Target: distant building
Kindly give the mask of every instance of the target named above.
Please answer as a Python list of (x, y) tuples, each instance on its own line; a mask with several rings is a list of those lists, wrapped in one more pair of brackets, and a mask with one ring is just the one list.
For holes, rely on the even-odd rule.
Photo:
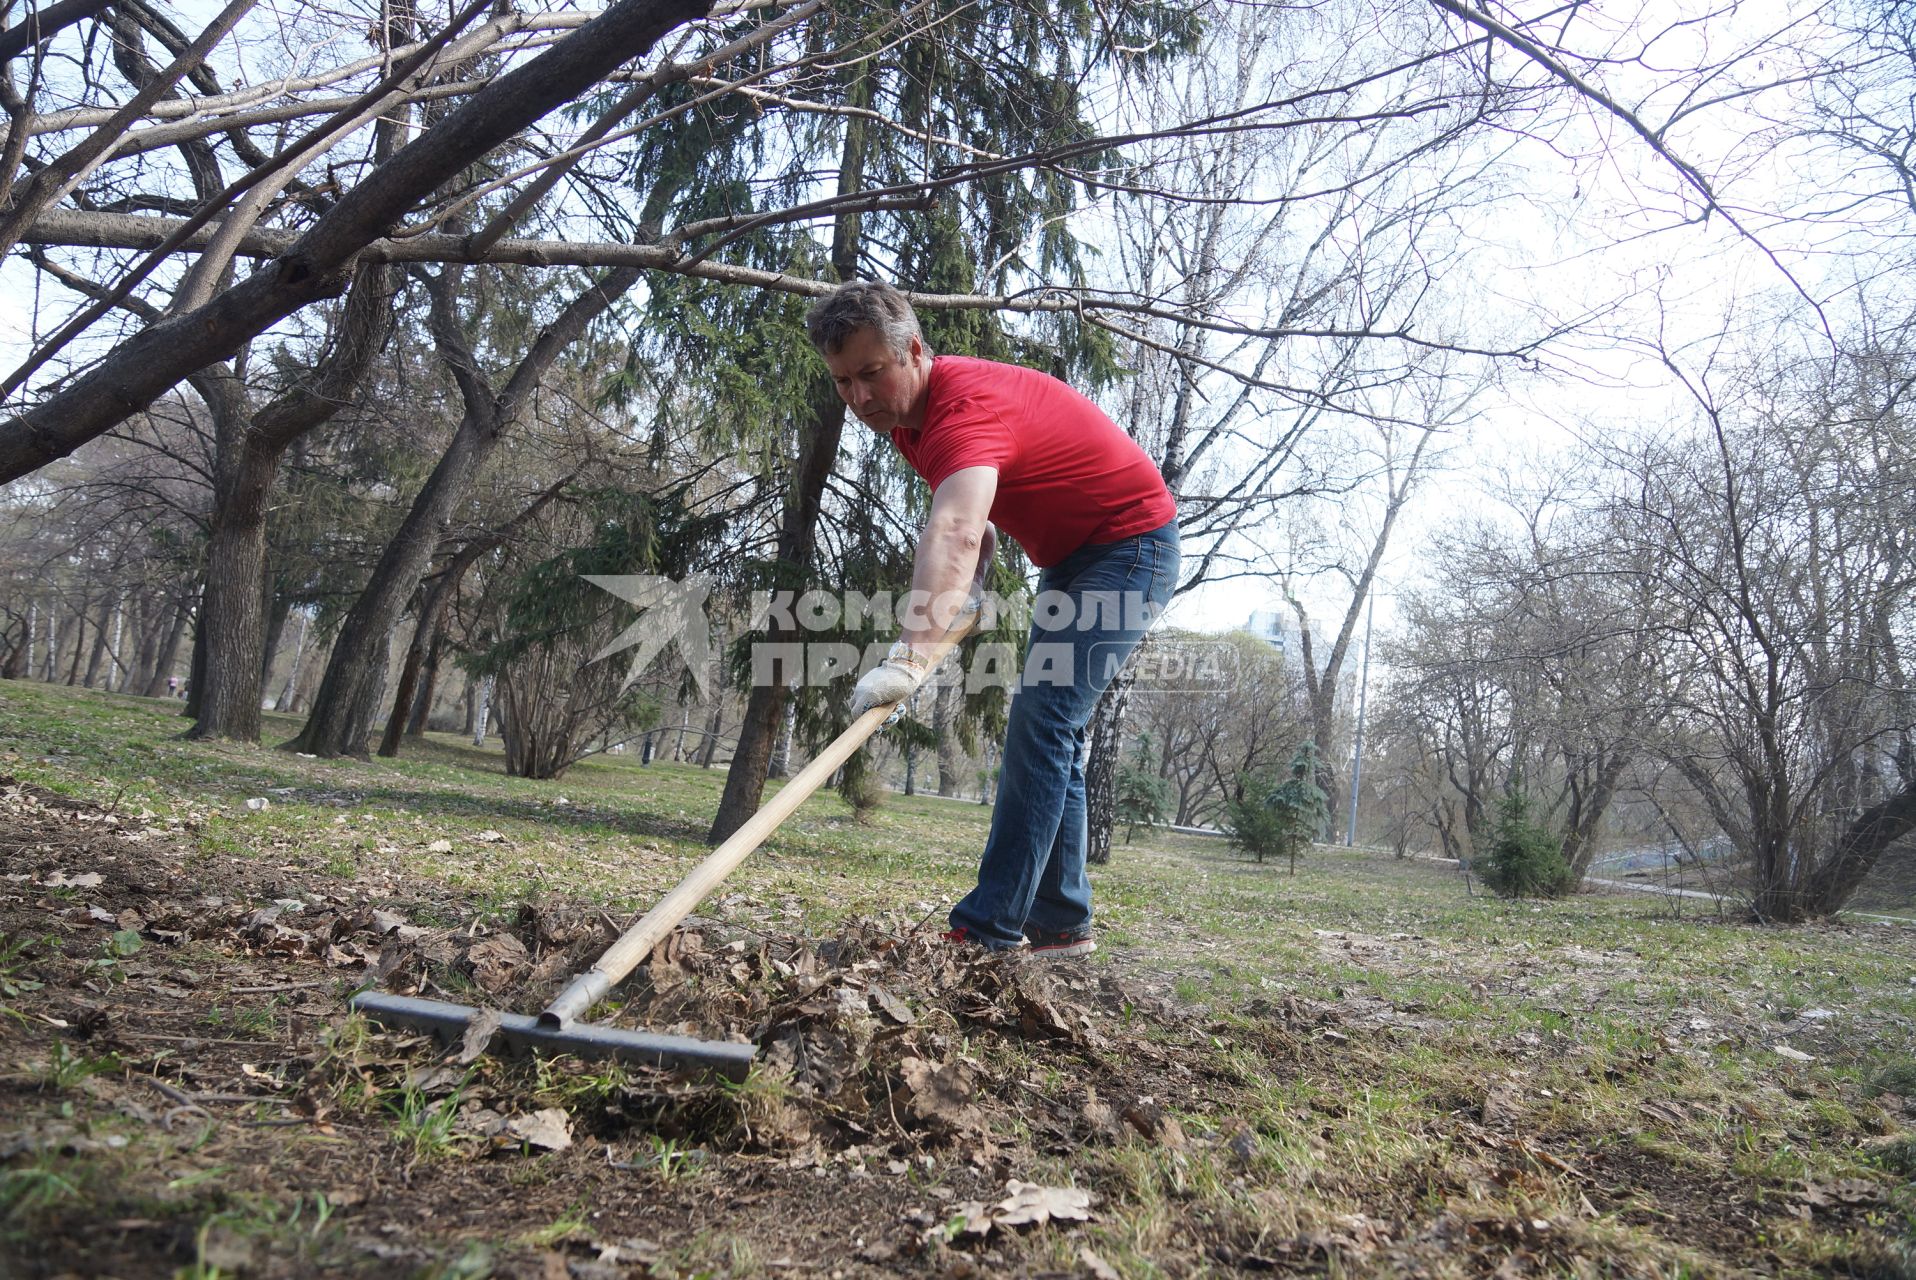
[[(1295, 660), (1302, 659), (1302, 633), (1296, 623), (1295, 614), (1288, 610), (1272, 608), (1257, 610), (1251, 613), (1245, 626), (1246, 630), (1272, 644), (1276, 649)], [(1323, 644), (1323, 635), (1313, 627), (1312, 638), (1313, 653), (1319, 652)]]

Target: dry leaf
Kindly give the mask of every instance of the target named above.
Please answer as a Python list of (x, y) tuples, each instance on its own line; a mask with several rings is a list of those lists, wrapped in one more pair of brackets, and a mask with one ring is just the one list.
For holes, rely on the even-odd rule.
[(456, 1060), (462, 1065), (472, 1062), (485, 1053), (492, 1039), (502, 1022), (502, 1012), (491, 1009), (475, 1010), (468, 1022)]
[(970, 1069), (957, 1061), (937, 1066), (915, 1057), (905, 1057), (898, 1064), (910, 1096), (905, 1107), (907, 1115), (927, 1126), (947, 1132), (956, 1132), (977, 1127), (981, 1116), (973, 1103), (976, 1093), (974, 1077)]
[(1050, 1220), (1084, 1221), (1090, 1219), (1090, 1193), (1076, 1188), (1063, 1188), (1024, 1183), (1014, 1179), (1006, 1183), (1007, 1198), (992, 1208), (994, 1220), (1002, 1226), (1041, 1225)]
[(880, 985), (873, 983), (870, 988), (870, 997), (889, 1018), (902, 1025), (910, 1025), (916, 1021), (916, 1017), (907, 1005)]
[(554, 1151), (566, 1150), (572, 1143), (569, 1120), (565, 1112), (555, 1108), (546, 1108), (530, 1114), (513, 1116), (505, 1123), (496, 1141), (502, 1139), (511, 1142), (519, 1142)]
[(1774, 1051), (1780, 1056), (1791, 1061), (1800, 1062), (1810, 1062), (1815, 1060), (1814, 1056), (1799, 1050), (1789, 1045), (1780, 1043), (1774, 1046)]
[(1081, 1246), (1077, 1259), (1096, 1280), (1121, 1280), (1120, 1273), (1088, 1246)]
[(452, 852), (453, 847), (451, 841), (444, 839), (440, 839), (430, 842), (426, 847), (426, 852), (440, 854)]
[(988, 1234), (994, 1226), (994, 1219), (982, 1201), (965, 1201), (955, 1206), (950, 1215), (952, 1219), (963, 1218), (963, 1224), (955, 1234), (983, 1236)]
[(1487, 1091), (1481, 1109), (1482, 1122), (1487, 1125), (1504, 1125), (1520, 1119), (1524, 1111), (1521, 1092), (1509, 1084), (1500, 1083), (1491, 1086)]
[(99, 873), (84, 873), (70, 877), (60, 872), (55, 872), (42, 883), (45, 888), (90, 888), (97, 887), (103, 882), (103, 876)]

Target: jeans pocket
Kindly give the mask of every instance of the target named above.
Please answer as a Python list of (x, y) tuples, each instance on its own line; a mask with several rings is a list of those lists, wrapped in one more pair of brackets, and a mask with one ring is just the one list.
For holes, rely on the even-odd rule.
[(1160, 612), (1169, 602), (1175, 590), (1177, 576), (1181, 563), (1181, 549), (1177, 543), (1155, 539), (1151, 539), (1153, 561), (1152, 566), (1151, 599)]

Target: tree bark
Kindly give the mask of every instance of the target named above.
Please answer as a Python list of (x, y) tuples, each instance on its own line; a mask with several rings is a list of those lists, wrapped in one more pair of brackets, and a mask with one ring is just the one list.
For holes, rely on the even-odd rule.
[(939, 776), (937, 794), (942, 797), (952, 798), (957, 796), (963, 768), (964, 753), (955, 728), (962, 711), (964, 687), (962, 682), (954, 681), (939, 686), (936, 700), (934, 722), (937, 738), (937, 756)]
[(196, 723), (189, 737), (258, 742), (268, 651), (265, 610), (268, 591), (267, 502), (284, 454), (296, 440), (330, 421), (351, 399), (390, 333), (397, 280), (394, 269), (374, 266), (361, 269), (345, 302), (331, 349), (307, 376), (255, 413), (248, 412), (238, 380), (225, 372), (195, 380), (213, 412), (216, 438), (216, 474), (205, 600), (201, 620), (204, 687), (196, 679)]
[[(805, 434), (805, 444), (788, 492), (776, 560), (786, 583), (800, 583), (812, 562), (816, 544), (817, 524), (826, 482), (835, 460), (845, 416), (845, 405), (828, 379), (815, 375), (813, 420)], [(773, 745), (784, 722), (789, 691), (783, 680), (767, 680), (750, 689), (736, 749), (708, 840), (715, 845), (730, 836), (759, 808), (768, 774)], [(786, 629), (775, 621), (766, 629), (766, 644), (801, 643), (805, 634), (795, 626)]]
[(405, 737), (416, 739), (423, 738), (428, 726), (432, 707), (435, 699), (445, 641), (444, 632), (443, 628), (435, 630), (421, 667), (418, 684), (405, 731)]
[(1117, 675), (1102, 694), (1094, 710), (1087, 736), (1088, 757), (1086, 765), (1087, 863), (1103, 866), (1110, 861), (1116, 807), (1117, 773), (1120, 760), (1123, 728), (1134, 677), (1128, 668)]

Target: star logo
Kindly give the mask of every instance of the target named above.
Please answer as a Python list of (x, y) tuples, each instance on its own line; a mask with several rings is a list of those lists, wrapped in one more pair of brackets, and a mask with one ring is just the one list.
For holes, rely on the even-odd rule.
[(701, 698), (708, 696), (716, 659), (703, 606), (713, 583), (708, 575), (695, 575), (680, 582), (656, 575), (584, 575), (587, 581), (640, 609), (640, 616), (590, 660), (595, 661), (629, 649), (635, 650), (622, 689), (630, 687), (668, 645), (676, 642)]

